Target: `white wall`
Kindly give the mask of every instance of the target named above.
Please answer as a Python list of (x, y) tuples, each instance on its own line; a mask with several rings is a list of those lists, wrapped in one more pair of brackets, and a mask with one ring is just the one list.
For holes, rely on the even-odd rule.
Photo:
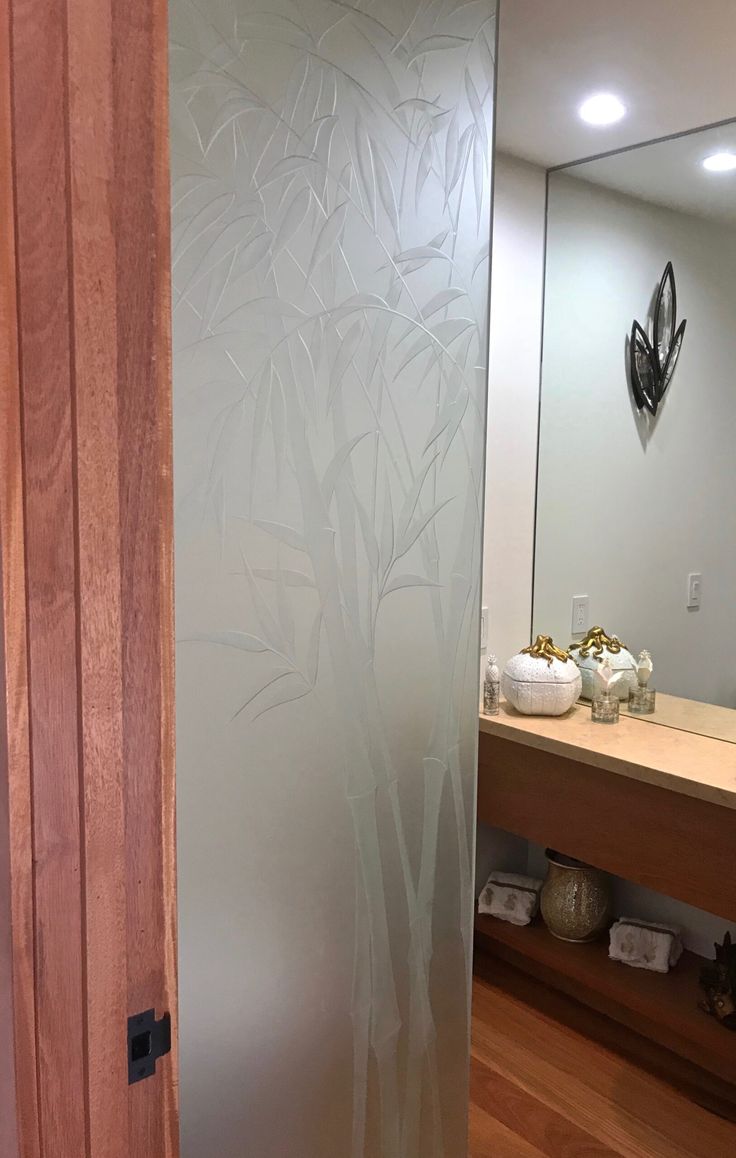
[(530, 641), (535, 491), (544, 265), (545, 195), (546, 174), (541, 168), (501, 154), (496, 157), (494, 200), (493, 255), (491, 294), (485, 541), (483, 583), (484, 603), (489, 609), (488, 645), (502, 664)]
[[(591, 620), (622, 636), (634, 650), (646, 647), (653, 653), (656, 685), (660, 690), (726, 706), (736, 706), (736, 616), (734, 609), (736, 570), (736, 324), (736, 229), (640, 201), (565, 175), (553, 174), (550, 183), (534, 628), (554, 634), (564, 646), (570, 641), (572, 594), (588, 593)], [(678, 313), (689, 320), (679, 364), (655, 422), (640, 416), (629, 396), (624, 343), (635, 316), (644, 325), (651, 296), (668, 260), (673, 261), (678, 293)], [(696, 611), (686, 609), (687, 573), (703, 572), (702, 607)]]
[[(546, 177), (544, 169), (497, 153), (494, 170), (494, 206), (490, 322), (489, 385), (483, 576), (483, 603), (488, 609), (488, 649), (495, 652), (501, 665), (528, 642), (531, 624), (535, 486), (543, 290)], [(476, 866), (476, 895), (480, 892), (491, 870), (526, 871), (526, 842), (479, 823)]]

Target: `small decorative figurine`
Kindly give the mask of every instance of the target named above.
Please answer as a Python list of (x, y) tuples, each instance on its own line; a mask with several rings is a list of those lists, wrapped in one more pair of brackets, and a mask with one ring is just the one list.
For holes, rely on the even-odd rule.
[(640, 687), (646, 687), (653, 671), (653, 663), (650, 653), (644, 648), (639, 655), (637, 665), (637, 674), (638, 682)]
[(502, 690), (507, 701), (522, 714), (558, 716), (568, 711), (579, 697), (582, 685), (580, 673), (568, 653), (555, 646), (551, 636), (540, 635), (533, 644), (507, 662), (502, 675)]
[(594, 677), (597, 687), (597, 691), (593, 699), (591, 708), (592, 718), (594, 722), (610, 724), (617, 723), (619, 719), (620, 701), (615, 689), (623, 679), (625, 674), (622, 670), (615, 673), (607, 657), (594, 672)]
[(639, 656), (636, 670), (637, 674), (638, 686), (629, 690), (629, 711), (634, 714), (650, 714), (654, 712), (655, 706), (656, 691), (648, 686), (653, 670), (653, 665), (650, 653), (643, 649)]
[(487, 658), (486, 669), (483, 688), (483, 710), (485, 715), (498, 715), (500, 708), (500, 678), (497, 657), (493, 654), (489, 654)]
[(716, 960), (703, 967), (700, 974), (700, 984), (706, 995), (705, 1000), (700, 1003), (700, 1008), (716, 1018), (722, 1025), (731, 1030), (736, 1030), (736, 946), (732, 942), (730, 933), (726, 933), (722, 946), (715, 943)]
[(620, 700), (628, 700), (630, 690), (638, 686), (636, 670), (637, 666), (634, 657), (624, 644), (614, 635), (609, 637), (602, 627), (597, 626), (592, 628), (583, 640), (570, 645), (569, 650), (571, 656), (579, 668), (582, 676), (582, 698), (592, 701), (598, 690), (599, 686), (595, 679), (595, 673), (602, 662), (608, 660), (614, 672), (622, 672), (624, 677), (615, 684), (615, 693)]

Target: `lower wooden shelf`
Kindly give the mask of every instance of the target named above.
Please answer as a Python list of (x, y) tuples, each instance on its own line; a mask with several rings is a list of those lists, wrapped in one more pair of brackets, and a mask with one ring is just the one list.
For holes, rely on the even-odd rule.
[(586, 944), (572, 944), (555, 939), (540, 922), (520, 928), (484, 915), (476, 917), (476, 948), (482, 953), (497, 957), (612, 1019), (715, 1077), (722, 1098), (732, 1087), (732, 1101), (736, 1106), (736, 1034), (728, 1031), (697, 1007), (701, 997), (697, 976), (705, 959), (687, 952), (667, 976), (636, 969), (609, 960), (607, 940)]

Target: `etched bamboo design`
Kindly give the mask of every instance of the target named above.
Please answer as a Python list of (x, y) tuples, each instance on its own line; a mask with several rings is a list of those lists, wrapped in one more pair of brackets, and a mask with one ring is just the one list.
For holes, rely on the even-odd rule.
[[(238, 571), (244, 606), (239, 620), (198, 615), (192, 605), (179, 614), (179, 664), (197, 666), (204, 653), (240, 652), (242, 691), (228, 727), (259, 739), (315, 712), (336, 735), (341, 757), (334, 769), (334, 787), (349, 808), (357, 864), (344, 886), (354, 897), (350, 1158), (455, 1158), (462, 1143), (464, 1058), (444, 1055), (433, 973), (439, 936), (443, 985), (454, 977), (466, 1035), (473, 909), (473, 841), (482, 475), (485, 412), (494, 18), (488, 3), (316, 3), (173, 0), (172, 125), (177, 539), (185, 546), (203, 522), (217, 526), (223, 575)], [(391, 665), (412, 668), (415, 685), (406, 697), (411, 753), (399, 736)], [(306, 1139), (303, 1154), (317, 1153), (316, 1140)]]

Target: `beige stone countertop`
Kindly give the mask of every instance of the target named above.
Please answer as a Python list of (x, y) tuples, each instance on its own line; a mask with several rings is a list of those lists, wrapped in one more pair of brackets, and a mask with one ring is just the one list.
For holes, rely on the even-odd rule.
[(643, 722), (671, 727), (730, 742), (736, 744), (736, 710), (720, 706), (682, 698), (657, 692), (656, 703), (656, 711), (651, 715), (638, 718)]
[(523, 716), (502, 700), (499, 716), (491, 717), (479, 714), (479, 732), (518, 742), (537, 749), (569, 757), (583, 763), (736, 810), (736, 743), (669, 726), (652, 726), (649, 720), (630, 716), (623, 706), (619, 723), (614, 725), (593, 724), (589, 704), (578, 703), (562, 717)]

